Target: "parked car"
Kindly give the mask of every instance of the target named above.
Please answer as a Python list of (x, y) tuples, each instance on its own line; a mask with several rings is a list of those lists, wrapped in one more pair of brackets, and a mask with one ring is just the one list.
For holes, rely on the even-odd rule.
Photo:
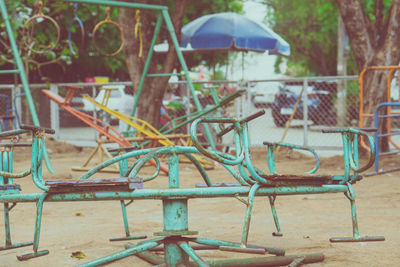
[[(333, 101), (333, 97), (336, 93), (336, 83), (316, 82), (308, 87), (306, 91), (307, 95), (308, 118), (316, 125), (336, 125), (337, 120), (335, 107)], [(272, 108), (272, 115), (275, 125), (279, 127), (283, 127), (290, 117), (294, 110), (295, 104), (301, 92), (303, 85), (287, 84), (276, 93)], [(294, 115), (293, 119), (303, 119), (303, 99), (301, 99)]]
[(282, 83), (276, 82), (268, 82), (266, 83), (259, 83), (254, 86), (250, 89), (251, 99), (253, 103), (256, 108), (269, 107), (271, 106), (274, 101), (275, 96), (276, 94), (283, 85)]

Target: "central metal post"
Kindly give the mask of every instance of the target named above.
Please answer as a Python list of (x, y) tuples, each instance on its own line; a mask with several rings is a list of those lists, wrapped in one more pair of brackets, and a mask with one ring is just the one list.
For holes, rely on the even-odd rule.
[(165, 261), (168, 266), (176, 266), (179, 264), (184, 264), (189, 262), (189, 257), (178, 245), (179, 240), (182, 235), (187, 233), (188, 227), (188, 218), (187, 199), (164, 199), (163, 202), (163, 233), (168, 236), (165, 240), (164, 245)]
[(180, 233), (184, 231), (188, 231), (188, 209), (187, 205), (188, 199), (163, 199), (163, 230), (171, 233), (176, 231)]
[[(176, 266), (180, 264), (189, 264), (189, 258), (179, 245), (182, 239), (182, 235), (198, 234), (197, 233), (188, 231), (188, 199), (183, 197), (175, 198), (177, 197), (169, 197), (162, 200), (163, 202), (163, 231), (155, 234), (156, 235), (165, 236), (164, 244), (165, 262), (168, 266)], [(169, 167), (169, 188), (179, 188), (179, 158), (174, 152), (168, 157)]]

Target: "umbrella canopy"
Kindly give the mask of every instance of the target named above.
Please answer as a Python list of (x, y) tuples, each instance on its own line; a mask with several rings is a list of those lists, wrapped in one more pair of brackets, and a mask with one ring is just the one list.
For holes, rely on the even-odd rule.
[(250, 51), (263, 52), (268, 51), (273, 54), (277, 54), (290, 55), (290, 45), (281, 37), (263, 24), (259, 23), (237, 13), (227, 12), (207, 15), (200, 17), (189, 23), (182, 28), (182, 38), (181, 47), (186, 47), (190, 44), (193, 49), (220, 49), (244, 51)]

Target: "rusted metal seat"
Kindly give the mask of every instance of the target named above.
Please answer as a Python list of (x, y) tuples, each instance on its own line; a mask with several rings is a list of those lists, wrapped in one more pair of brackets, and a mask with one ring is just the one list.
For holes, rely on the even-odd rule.
[(8, 184), (4, 185), (0, 185), (0, 195), (1, 193), (5, 193), (9, 194), (11, 190), (14, 191), (19, 191), (21, 190), (21, 186), (17, 184)]
[(49, 180), (45, 182), (45, 185), (49, 187), (49, 192), (80, 192), (113, 191), (132, 191), (136, 189), (143, 189), (143, 179), (139, 178), (112, 178), (110, 179), (102, 179), (80, 180)]

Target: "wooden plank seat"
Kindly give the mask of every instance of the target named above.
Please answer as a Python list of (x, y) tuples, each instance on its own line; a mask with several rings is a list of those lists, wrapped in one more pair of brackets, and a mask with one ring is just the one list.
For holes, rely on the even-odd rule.
[(49, 180), (45, 182), (45, 185), (49, 187), (49, 192), (77, 192), (100, 191), (132, 191), (136, 189), (143, 189), (143, 179), (139, 178), (111, 178), (109, 179), (101, 179), (79, 180)]

